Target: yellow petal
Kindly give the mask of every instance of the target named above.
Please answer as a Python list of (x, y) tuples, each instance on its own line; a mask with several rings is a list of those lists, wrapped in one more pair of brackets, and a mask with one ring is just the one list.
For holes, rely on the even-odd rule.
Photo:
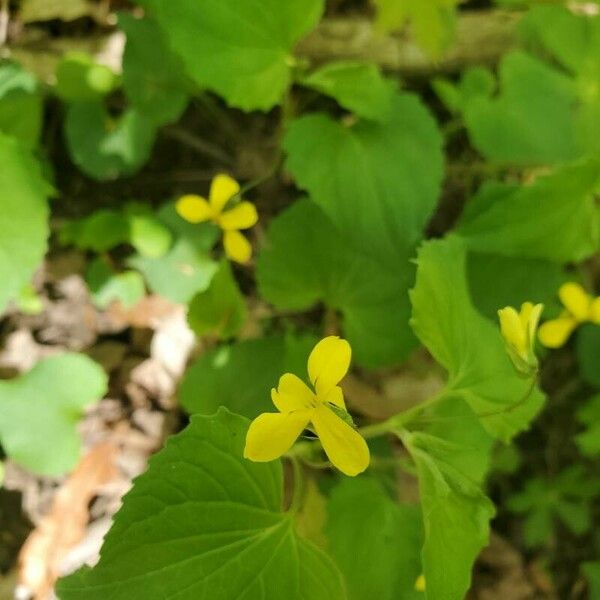
[(209, 220), (213, 217), (213, 210), (207, 201), (202, 197), (195, 195), (187, 195), (180, 197), (176, 204), (176, 211), (185, 220), (192, 223), (198, 223)]
[(345, 422), (325, 405), (320, 405), (313, 411), (311, 420), (315, 430), (329, 459), (334, 466), (346, 475), (354, 476), (362, 472), (368, 467), (370, 458), (369, 449), (365, 441), (358, 432)]
[(422, 575), (419, 575), (415, 582), (414, 587), (415, 591), (421, 592), (425, 592), (426, 588), (426, 582), (424, 574), (420, 574)]
[(567, 316), (545, 322), (539, 329), (538, 337), (543, 345), (549, 348), (558, 348), (564, 345), (577, 325), (577, 322), (573, 317)]
[(286, 373), (279, 378), (278, 389), (272, 389), (271, 394), (272, 400), (277, 409), (283, 413), (315, 407), (315, 395), (301, 379), (295, 375), (290, 373)]
[(523, 330), (527, 331), (529, 322), (532, 312), (534, 304), (530, 302), (526, 302), (522, 304), (520, 312), (519, 317)]
[(258, 215), (254, 204), (244, 201), (238, 204), (233, 208), (222, 213), (219, 219), (219, 225), (224, 230), (236, 230), (249, 228), (255, 225), (258, 220)]
[[(528, 343), (530, 350), (533, 349), (533, 344), (534, 346), (536, 332), (538, 328), (541, 315), (544, 308), (543, 304), (532, 305), (531, 303), (525, 303), (522, 307), (522, 317), (525, 309), (529, 313), (526, 323), (527, 323)], [(530, 308), (524, 309), (526, 305), (530, 305)]]
[(240, 191), (240, 185), (232, 178), (225, 174), (217, 174), (212, 181), (209, 196), (209, 202), (215, 212), (220, 213), (229, 200)]
[(590, 317), (591, 321), (597, 324), (600, 324), (600, 297), (596, 297), (592, 302), (590, 310)]
[(277, 459), (288, 451), (308, 424), (311, 416), (311, 410), (305, 410), (286, 413), (263, 413), (253, 420), (247, 432), (244, 453), (244, 457), (256, 462), (264, 462)]
[(321, 402), (334, 404), (340, 408), (346, 410), (346, 407), (342, 389), (338, 386), (334, 386), (321, 400), (320, 398)]
[(250, 243), (245, 236), (238, 231), (234, 230), (224, 232), (224, 246), (226, 254), (233, 261), (243, 264), (247, 263), (250, 259), (252, 254), (252, 248)]
[(351, 359), (351, 349), (350, 345), (347, 341), (336, 336), (329, 336), (317, 343), (310, 355), (308, 361), (308, 371), (310, 380), (315, 387), (318, 397), (325, 398), (332, 388), (338, 384), (348, 371)]
[(563, 304), (572, 315), (580, 322), (588, 319), (591, 305), (591, 298), (583, 288), (581, 285), (570, 282), (562, 285), (559, 290), (559, 296)]
[(526, 335), (526, 331), (522, 324), (521, 318), (514, 308), (509, 306), (502, 309), (498, 310), (501, 331), (502, 335), (506, 342), (516, 350), (519, 355), (523, 355), (527, 353), (526, 343), (527, 345)]

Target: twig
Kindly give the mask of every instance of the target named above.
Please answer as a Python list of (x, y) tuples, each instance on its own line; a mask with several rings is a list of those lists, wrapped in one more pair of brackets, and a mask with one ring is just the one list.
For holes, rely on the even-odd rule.
[(9, 13), (9, 0), (0, 0), (0, 47), (6, 43), (8, 35)]
[(178, 126), (167, 127), (163, 130), (166, 135), (183, 143), (189, 147), (203, 154), (219, 161), (231, 167), (234, 163), (233, 159), (219, 147), (207, 141), (202, 139)]
[(427, 76), (434, 73), (459, 71), (469, 66), (484, 64), (494, 64), (514, 45), (516, 26), (522, 15), (517, 11), (495, 10), (467, 11), (460, 14), (457, 20), (456, 34), (453, 44), (445, 54), (437, 60), (431, 60), (407, 33), (403, 32), (391, 35), (381, 35), (375, 31), (370, 20), (362, 18), (333, 18), (323, 20), (309, 36), (300, 42), (297, 48), (297, 55), (313, 63), (320, 64), (334, 60), (353, 59), (376, 63), (385, 70), (409, 76)]
[[(369, 19), (325, 18), (312, 33), (300, 42), (295, 51), (298, 60), (306, 60), (312, 64), (320, 64), (336, 60), (353, 59), (376, 63), (384, 70), (408, 76), (428, 76), (434, 73), (452, 73), (474, 65), (484, 64), (493, 65), (515, 44), (516, 27), (524, 12), (493, 9), (474, 11), (463, 11), (458, 15), (455, 40), (449, 50), (437, 61), (432, 60), (422, 51), (411, 37), (405, 34), (381, 35), (375, 32)], [(51, 57), (58, 61), (65, 51), (75, 49), (94, 53), (106, 40), (106, 36), (89, 38), (46, 38), (42, 40), (16, 40), (11, 46), (11, 51), (44, 81), (48, 75), (47, 60), (40, 59)]]

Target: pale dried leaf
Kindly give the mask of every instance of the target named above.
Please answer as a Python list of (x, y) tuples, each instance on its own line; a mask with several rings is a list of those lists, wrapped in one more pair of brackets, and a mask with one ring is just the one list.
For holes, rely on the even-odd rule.
[(45, 600), (51, 591), (55, 582), (61, 574), (61, 564), (67, 554), (84, 537), (89, 518), (89, 503), (103, 485), (117, 477), (115, 462), (117, 452), (115, 446), (109, 443), (104, 443), (96, 446), (85, 456), (57, 493), (49, 514), (41, 520), (36, 529), (32, 532), (21, 550), (18, 561), (18, 581), (21, 590), (26, 590), (37, 600)]
[(61, 347), (40, 344), (36, 342), (30, 330), (22, 328), (13, 332), (7, 337), (4, 345), (4, 349), (0, 353), (0, 368), (6, 368), (15, 369), (20, 372), (28, 372), (40, 359), (59, 354), (63, 351)]
[(151, 357), (161, 364), (173, 378), (180, 378), (184, 371), (190, 354), (195, 344), (195, 336), (188, 325), (184, 307), (178, 307), (178, 310), (168, 315), (158, 326), (151, 344)]
[(46, 21), (57, 19), (68, 22), (78, 19), (82, 17), (92, 15), (95, 11), (95, 7), (87, 0), (22, 0), (19, 16), (23, 23)]
[(107, 308), (106, 315), (114, 327), (123, 329), (129, 326), (137, 328), (147, 328), (156, 329), (163, 321), (167, 317), (178, 310), (178, 306), (170, 301), (158, 295), (150, 295), (141, 299), (136, 305), (129, 309), (125, 309), (118, 303), (113, 303)]

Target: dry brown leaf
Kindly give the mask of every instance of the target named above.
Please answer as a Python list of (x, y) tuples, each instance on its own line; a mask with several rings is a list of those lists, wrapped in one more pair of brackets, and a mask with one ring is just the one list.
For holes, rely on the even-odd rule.
[(180, 310), (180, 306), (158, 295), (150, 295), (141, 299), (136, 305), (129, 309), (125, 309), (120, 303), (116, 302), (111, 303), (106, 311), (106, 315), (112, 323), (115, 328), (125, 328), (129, 326), (140, 328), (148, 328), (155, 329), (167, 318)]
[(18, 561), (18, 579), (20, 588), (28, 591), (35, 600), (46, 600), (59, 576), (61, 563), (67, 553), (84, 537), (89, 518), (89, 503), (97, 493), (100, 487), (117, 477), (115, 463), (117, 451), (113, 444), (107, 442), (95, 446), (82, 460), (57, 493), (49, 514), (42, 519), (37, 527), (30, 535), (21, 550)]
[(483, 550), (479, 557), (475, 568), (473, 585), (468, 596), (468, 600), (493, 600), (509, 598), (511, 600), (538, 600), (542, 598), (546, 600), (556, 600), (556, 596), (549, 590), (540, 591), (536, 586), (521, 554), (505, 539), (496, 533), (492, 532), (489, 545)]
[(183, 374), (189, 357), (195, 345), (195, 335), (187, 323), (186, 312), (184, 306), (178, 306), (155, 327), (155, 334), (151, 343), (151, 358), (161, 364), (174, 379), (180, 378)]
[(7, 369), (14, 369), (20, 372), (25, 372), (30, 370), (39, 360), (63, 352), (62, 347), (39, 344), (33, 336), (30, 330), (22, 328), (10, 333), (4, 344), (4, 348), (0, 353), (0, 368)]

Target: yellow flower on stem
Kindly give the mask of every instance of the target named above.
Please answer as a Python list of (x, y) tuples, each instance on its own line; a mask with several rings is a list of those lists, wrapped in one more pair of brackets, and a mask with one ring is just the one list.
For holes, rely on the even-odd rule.
[(280, 413), (263, 413), (252, 422), (247, 433), (244, 456), (252, 461), (265, 462), (279, 458), (289, 450), (305, 428), (311, 424), (332, 464), (346, 475), (355, 476), (367, 468), (370, 458), (369, 450), (364, 438), (342, 417), (347, 414), (341, 387), (337, 385), (349, 370), (352, 351), (348, 342), (336, 336), (330, 336), (321, 340), (313, 349), (308, 360), (308, 372), (314, 391), (295, 375), (287, 373), (280, 377), (278, 388), (271, 391), (272, 402)]
[(524, 302), (519, 313), (511, 306), (498, 310), (501, 332), (505, 342), (507, 351), (516, 369), (521, 373), (528, 376), (537, 371), (538, 361), (534, 351), (536, 333), (543, 308), (542, 304), (534, 304), (530, 302)]
[(600, 297), (593, 298), (577, 283), (570, 282), (562, 285), (559, 290), (558, 295), (565, 309), (558, 318), (545, 322), (539, 329), (539, 339), (543, 345), (550, 348), (558, 348), (564, 345), (574, 330), (582, 323), (589, 322), (600, 324)]
[(240, 186), (234, 179), (224, 174), (218, 174), (213, 178), (210, 189), (208, 202), (204, 197), (193, 195), (184, 195), (176, 202), (176, 209), (179, 215), (190, 223), (199, 223), (212, 220), (224, 233), (223, 241), (226, 255), (233, 261), (244, 264), (250, 260), (252, 250), (249, 240), (239, 231), (254, 226), (258, 220), (256, 208), (251, 202), (245, 201), (240, 202), (228, 210), (223, 210), (228, 202), (240, 192)]

